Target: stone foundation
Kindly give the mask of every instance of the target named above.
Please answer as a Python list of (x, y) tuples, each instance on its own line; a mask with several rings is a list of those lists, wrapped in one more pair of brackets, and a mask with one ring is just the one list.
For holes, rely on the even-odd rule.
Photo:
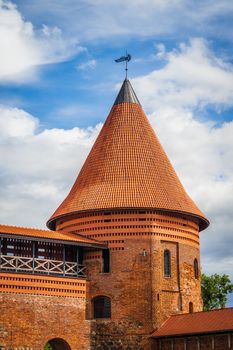
[[(140, 334), (141, 328), (142, 327), (140, 323), (136, 324), (128, 321), (117, 322), (103, 321), (97, 321), (95, 324), (93, 321), (93, 326), (91, 336), (91, 344), (93, 350), (147, 350), (151, 349), (150, 344), (150, 338), (144, 334)], [(131, 330), (134, 329), (134, 331)]]

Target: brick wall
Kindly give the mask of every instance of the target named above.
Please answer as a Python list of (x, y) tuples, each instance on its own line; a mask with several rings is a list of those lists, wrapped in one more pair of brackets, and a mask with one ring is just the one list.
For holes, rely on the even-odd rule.
[[(82, 223), (83, 233), (94, 238), (108, 242), (110, 249), (110, 273), (102, 273), (102, 251), (89, 251), (84, 253), (84, 261), (87, 266), (88, 278), (90, 287), (86, 299), (45, 296), (6, 294), (1, 294), (0, 325), (2, 330), (0, 334), (3, 348), (10, 347), (37, 350), (42, 349), (48, 340), (55, 338), (62, 338), (69, 344), (72, 350), (89, 349), (146, 350), (150, 349), (150, 335), (166, 318), (175, 313), (187, 312), (190, 300), (194, 305), (194, 311), (200, 310), (202, 306), (200, 295), (200, 280), (195, 280), (193, 265), (195, 257), (199, 262), (199, 240), (197, 223), (188, 218), (143, 211), (123, 212), (104, 215), (101, 219), (98, 213), (86, 217), (87, 222)], [(103, 319), (93, 320), (92, 299), (99, 295), (104, 295), (111, 298), (112, 310), (111, 319)], [(171, 252), (171, 277), (164, 277), (163, 268), (163, 253), (166, 248)], [(77, 223), (74, 219), (71, 224), (72, 233)], [(92, 225), (97, 225), (95, 231)]]
[[(150, 349), (150, 334), (158, 327), (172, 314), (177, 313), (188, 312), (189, 302), (193, 302), (194, 311), (202, 310), (202, 303), (200, 293), (200, 279), (195, 279), (193, 266), (195, 257), (199, 262), (199, 241), (196, 223), (191, 223), (184, 219), (164, 215), (162, 218), (164, 226), (157, 234), (155, 228), (151, 228), (150, 221), (143, 224), (142, 219), (150, 219), (150, 214), (117, 215), (108, 215), (97, 221), (98, 213), (93, 216), (87, 216), (87, 222), (81, 225), (91, 236), (93, 231), (91, 229), (93, 225), (100, 225), (99, 237), (94, 238), (110, 241), (110, 273), (102, 273), (102, 257), (101, 252), (88, 252), (84, 258), (90, 282), (90, 300), (99, 295), (104, 295), (111, 298), (112, 306), (112, 312), (111, 319), (98, 320), (93, 324), (92, 343), (95, 348), (111, 348), (111, 344), (117, 349)], [(163, 253), (166, 248), (171, 252), (171, 277), (164, 277), (163, 266)], [(180, 230), (184, 223), (190, 230), (190, 237), (195, 237), (195, 242), (186, 238), (186, 233), (178, 237), (176, 230)], [(88, 302), (87, 317), (93, 319), (92, 303)], [(118, 237), (121, 237), (121, 249), (119, 249)], [(107, 225), (113, 224), (111, 230)], [(72, 225), (77, 225), (74, 220)], [(63, 221), (63, 225), (69, 224)]]
[(70, 346), (72, 350), (86, 350), (90, 349), (90, 322), (85, 320), (85, 300), (81, 299), (57, 297), (33, 295), (7, 294), (0, 294), (0, 349), (7, 349), (10, 347), (16, 350), (42, 350), (47, 342), (54, 338), (60, 338), (65, 340)]
[[(193, 263), (195, 258), (199, 259), (199, 248), (186, 244), (182, 244), (177, 242), (161, 241), (155, 239), (151, 241), (151, 252), (152, 278), (151, 282), (152, 300), (152, 328), (156, 329), (172, 314), (189, 312), (189, 303), (193, 302), (193, 311), (202, 311), (202, 304), (200, 284), (200, 278), (196, 279), (195, 280)], [(171, 254), (171, 277), (164, 277), (163, 268), (163, 253), (167, 248)]]
[[(151, 330), (151, 308), (152, 302), (150, 256), (143, 257), (143, 249), (149, 252), (150, 246), (148, 240), (133, 240), (125, 241), (125, 247), (124, 251), (116, 251), (111, 252), (110, 263), (110, 273), (101, 273), (101, 260), (87, 262), (89, 272), (90, 286), (90, 299), (98, 295), (104, 295), (111, 298), (112, 312), (110, 321), (98, 319), (93, 325), (94, 335), (92, 339), (93, 349), (112, 349), (110, 346), (115, 346), (113, 349), (127, 349), (138, 350), (147, 349), (147, 336)], [(93, 318), (93, 312), (91, 302), (86, 315), (91, 319)]]

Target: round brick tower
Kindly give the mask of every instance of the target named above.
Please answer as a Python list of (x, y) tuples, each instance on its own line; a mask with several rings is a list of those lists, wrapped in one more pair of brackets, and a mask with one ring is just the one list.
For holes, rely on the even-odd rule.
[[(87, 313), (89, 317), (95, 319), (95, 349), (102, 349), (107, 343), (112, 344), (118, 349), (147, 349), (149, 336), (166, 318), (175, 313), (183, 313), (202, 310), (202, 304), (200, 286), (200, 265), (199, 232), (207, 227), (209, 222), (185, 191), (161, 145), (147, 119), (128, 79), (123, 84), (108, 117), (69, 194), (51, 217), (47, 224), (50, 229), (61, 230), (67, 232), (78, 233), (108, 243), (109, 251), (90, 251), (83, 257), (89, 270), (91, 307)], [(101, 307), (105, 310), (102, 314)]]

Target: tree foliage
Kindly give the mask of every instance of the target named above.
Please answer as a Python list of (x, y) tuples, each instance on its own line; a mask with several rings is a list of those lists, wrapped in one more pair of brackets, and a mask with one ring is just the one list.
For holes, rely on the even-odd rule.
[(227, 300), (227, 294), (233, 292), (233, 285), (230, 280), (229, 276), (225, 274), (222, 275), (216, 274), (209, 276), (202, 274), (201, 284), (201, 288), (203, 301), (204, 312), (213, 309), (222, 308), (226, 306)]

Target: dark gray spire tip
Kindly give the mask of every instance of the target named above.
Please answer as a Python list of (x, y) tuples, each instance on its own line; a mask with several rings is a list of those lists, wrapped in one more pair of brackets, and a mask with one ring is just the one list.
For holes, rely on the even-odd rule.
[(127, 79), (125, 79), (119, 92), (114, 104), (115, 105), (123, 103), (135, 103), (140, 105), (140, 103), (135, 93), (129, 80)]

